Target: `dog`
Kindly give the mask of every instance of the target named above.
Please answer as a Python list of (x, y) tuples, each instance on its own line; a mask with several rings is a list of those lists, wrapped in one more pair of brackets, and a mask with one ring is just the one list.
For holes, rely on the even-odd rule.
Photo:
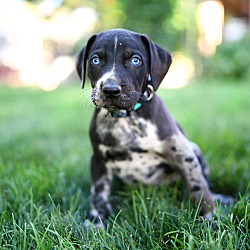
[[(209, 170), (198, 146), (189, 140), (179, 124), (171, 115), (164, 103), (155, 92), (168, 71), (172, 61), (170, 53), (151, 40), (149, 36), (122, 29), (115, 29), (93, 35), (77, 56), (76, 67), (84, 89), (86, 73), (91, 81), (92, 90), (91, 99), (96, 107), (90, 127), (90, 136), (93, 148), (93, 155), (91, 161), (91, 168), (92, 184), (91, 189), (92, 201), (89, 219), (97, 227), (103, 227), (107, 221), (112, 210), (109, 199), (112, 182), (115, 175), (128, 183), (134, 183), (141, 182), (146, 184), (159, 185), (180, 175), (185, 181), (190, 191), (191, 199), (196, 203), (200, 202), (201, 212), (206, 220), (211, 221), (216, 211), (216, 197), (210, 189), (208, 178)], [(223, 196), (216, 196), (221, 203), (229, 203)]]

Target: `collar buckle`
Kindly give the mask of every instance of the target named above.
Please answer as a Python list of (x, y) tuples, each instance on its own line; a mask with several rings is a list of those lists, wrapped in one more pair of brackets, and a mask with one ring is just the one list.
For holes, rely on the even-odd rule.
[(152, 85), (148, 84), (147, 87), (147, 89), (144, 93), (145, 98), (146, 96), (146, 101), (150, 101), (153, 97), (154, 95), (154, 89)]
[(118, 111), (114, 111), (110, 112), (111, 116), (115, 118), (118, 118), (130, 116), (130, 112), (125, 110), (116, 110)]

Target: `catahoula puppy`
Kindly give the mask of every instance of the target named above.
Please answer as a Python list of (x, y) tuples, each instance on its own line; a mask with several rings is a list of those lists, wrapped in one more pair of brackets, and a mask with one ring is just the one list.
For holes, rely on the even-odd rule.
[(90, 128), (90, 135), (94, 152), (91, 160), (92, 185), (91, 189), (92, 197), (92, 204), (89, 219), (98, 227), (108, 219), (111, 209), (109, 199), (111, 186), (114, 174), (129, 183), (143, 182), (147, 184), (158, 185), (173, 178), (173, 176), (180, 175), (186, 183), (191, 195), (191, 199), (197, 202), (201, 202), (201, 212), (206, 219), (211, 220), (215, 209), (215, 197), (210, 189), (208, 181), (208, 168), (197, 145), (189, 141), (180, 126), (172, 116), (163, 102), (155, 92), (168, 71), (172, 61), (170, 53), (151, 40), (148, 36), (121, 29), (115, 29), (94, 35), (89, 39), (86, 46), (82, 49), (77, 58), (77, 70), (82, 82), (83, 88), (87, 73), (91, 82), (92, 90), (91, 99), (96, 107)]

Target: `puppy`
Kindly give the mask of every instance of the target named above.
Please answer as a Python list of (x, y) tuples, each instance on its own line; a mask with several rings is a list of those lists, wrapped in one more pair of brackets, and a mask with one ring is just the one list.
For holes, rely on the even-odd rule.
[[(191, 199), (197, 202), (201, 202), (201, 211), (206, 219), (211, 220), (215, 209), (215, 197), (211, 191), (208, 182), (208, 168), (197, 145), (189, 141), (180, 126), (171, 115), (163, 102), (155, 92), (168, 71), (172, 61), (170, 53), (151, 40), (148, 36), (121, 29), (114, 29), (92, 36), (77, 57), (77, 70), (82, 82), (83, 89), (87, 72), (93, 91), (91, 98), (96, 107), (90, 127), (90, 136), (93, 148), (93, 154), (91, 162), (92, 185), (91, 189), (92, 201), (89, 219), (98, 227), (107, 221), (111, 210), (109, 199), (111, 186), (114, 174), (129, 183), (143, 182), (147, 184), (158, 185), (170, 179), (175, 175), (181, 175), (190, 191)], [(221, 202), (225, 201), (222, 195)]]

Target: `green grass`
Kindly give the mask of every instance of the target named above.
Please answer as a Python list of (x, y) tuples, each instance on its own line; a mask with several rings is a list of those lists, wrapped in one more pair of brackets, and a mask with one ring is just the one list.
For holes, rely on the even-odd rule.
[(234, 205), (225, 209), (218, 207), (219, 212), (224, 214), (225, 222), (218, 221), (217, 231), (198, 216), (199, 209), (190, 203), (188, 193), (181, 182), (170, 188), (164, 185), (158, 188), (143, 185), (133, 186), (125, 186), (113, 194), (112, 199), (116, 211), (111, 218), (106, 231), (91, 229), (87, 231), (83, 226), (89, 206), (89, 190), (90, 186), (89, 163), (91, 148), (88, 136), (88, 129), (93, 108), (89, 100), (90, 89), (82, 93), (79, 86), (65, 86), (49, 93), (34, 89), (13, 89), (6, 87), (0, 87), (0, 249), (148, 249), (250, 249), (250, 207), (249, 203), (250, 193), (250, 87), (249, 83), (209, 82), (205, 84), (195, 84), (180, 90), (161, 90), (160, 94), (164, 99), (172, 113), (182, 125), (190, 138), (200, 145), (211, 168), (211, 184), (214, 191), (233, 195), (236, 201)]

